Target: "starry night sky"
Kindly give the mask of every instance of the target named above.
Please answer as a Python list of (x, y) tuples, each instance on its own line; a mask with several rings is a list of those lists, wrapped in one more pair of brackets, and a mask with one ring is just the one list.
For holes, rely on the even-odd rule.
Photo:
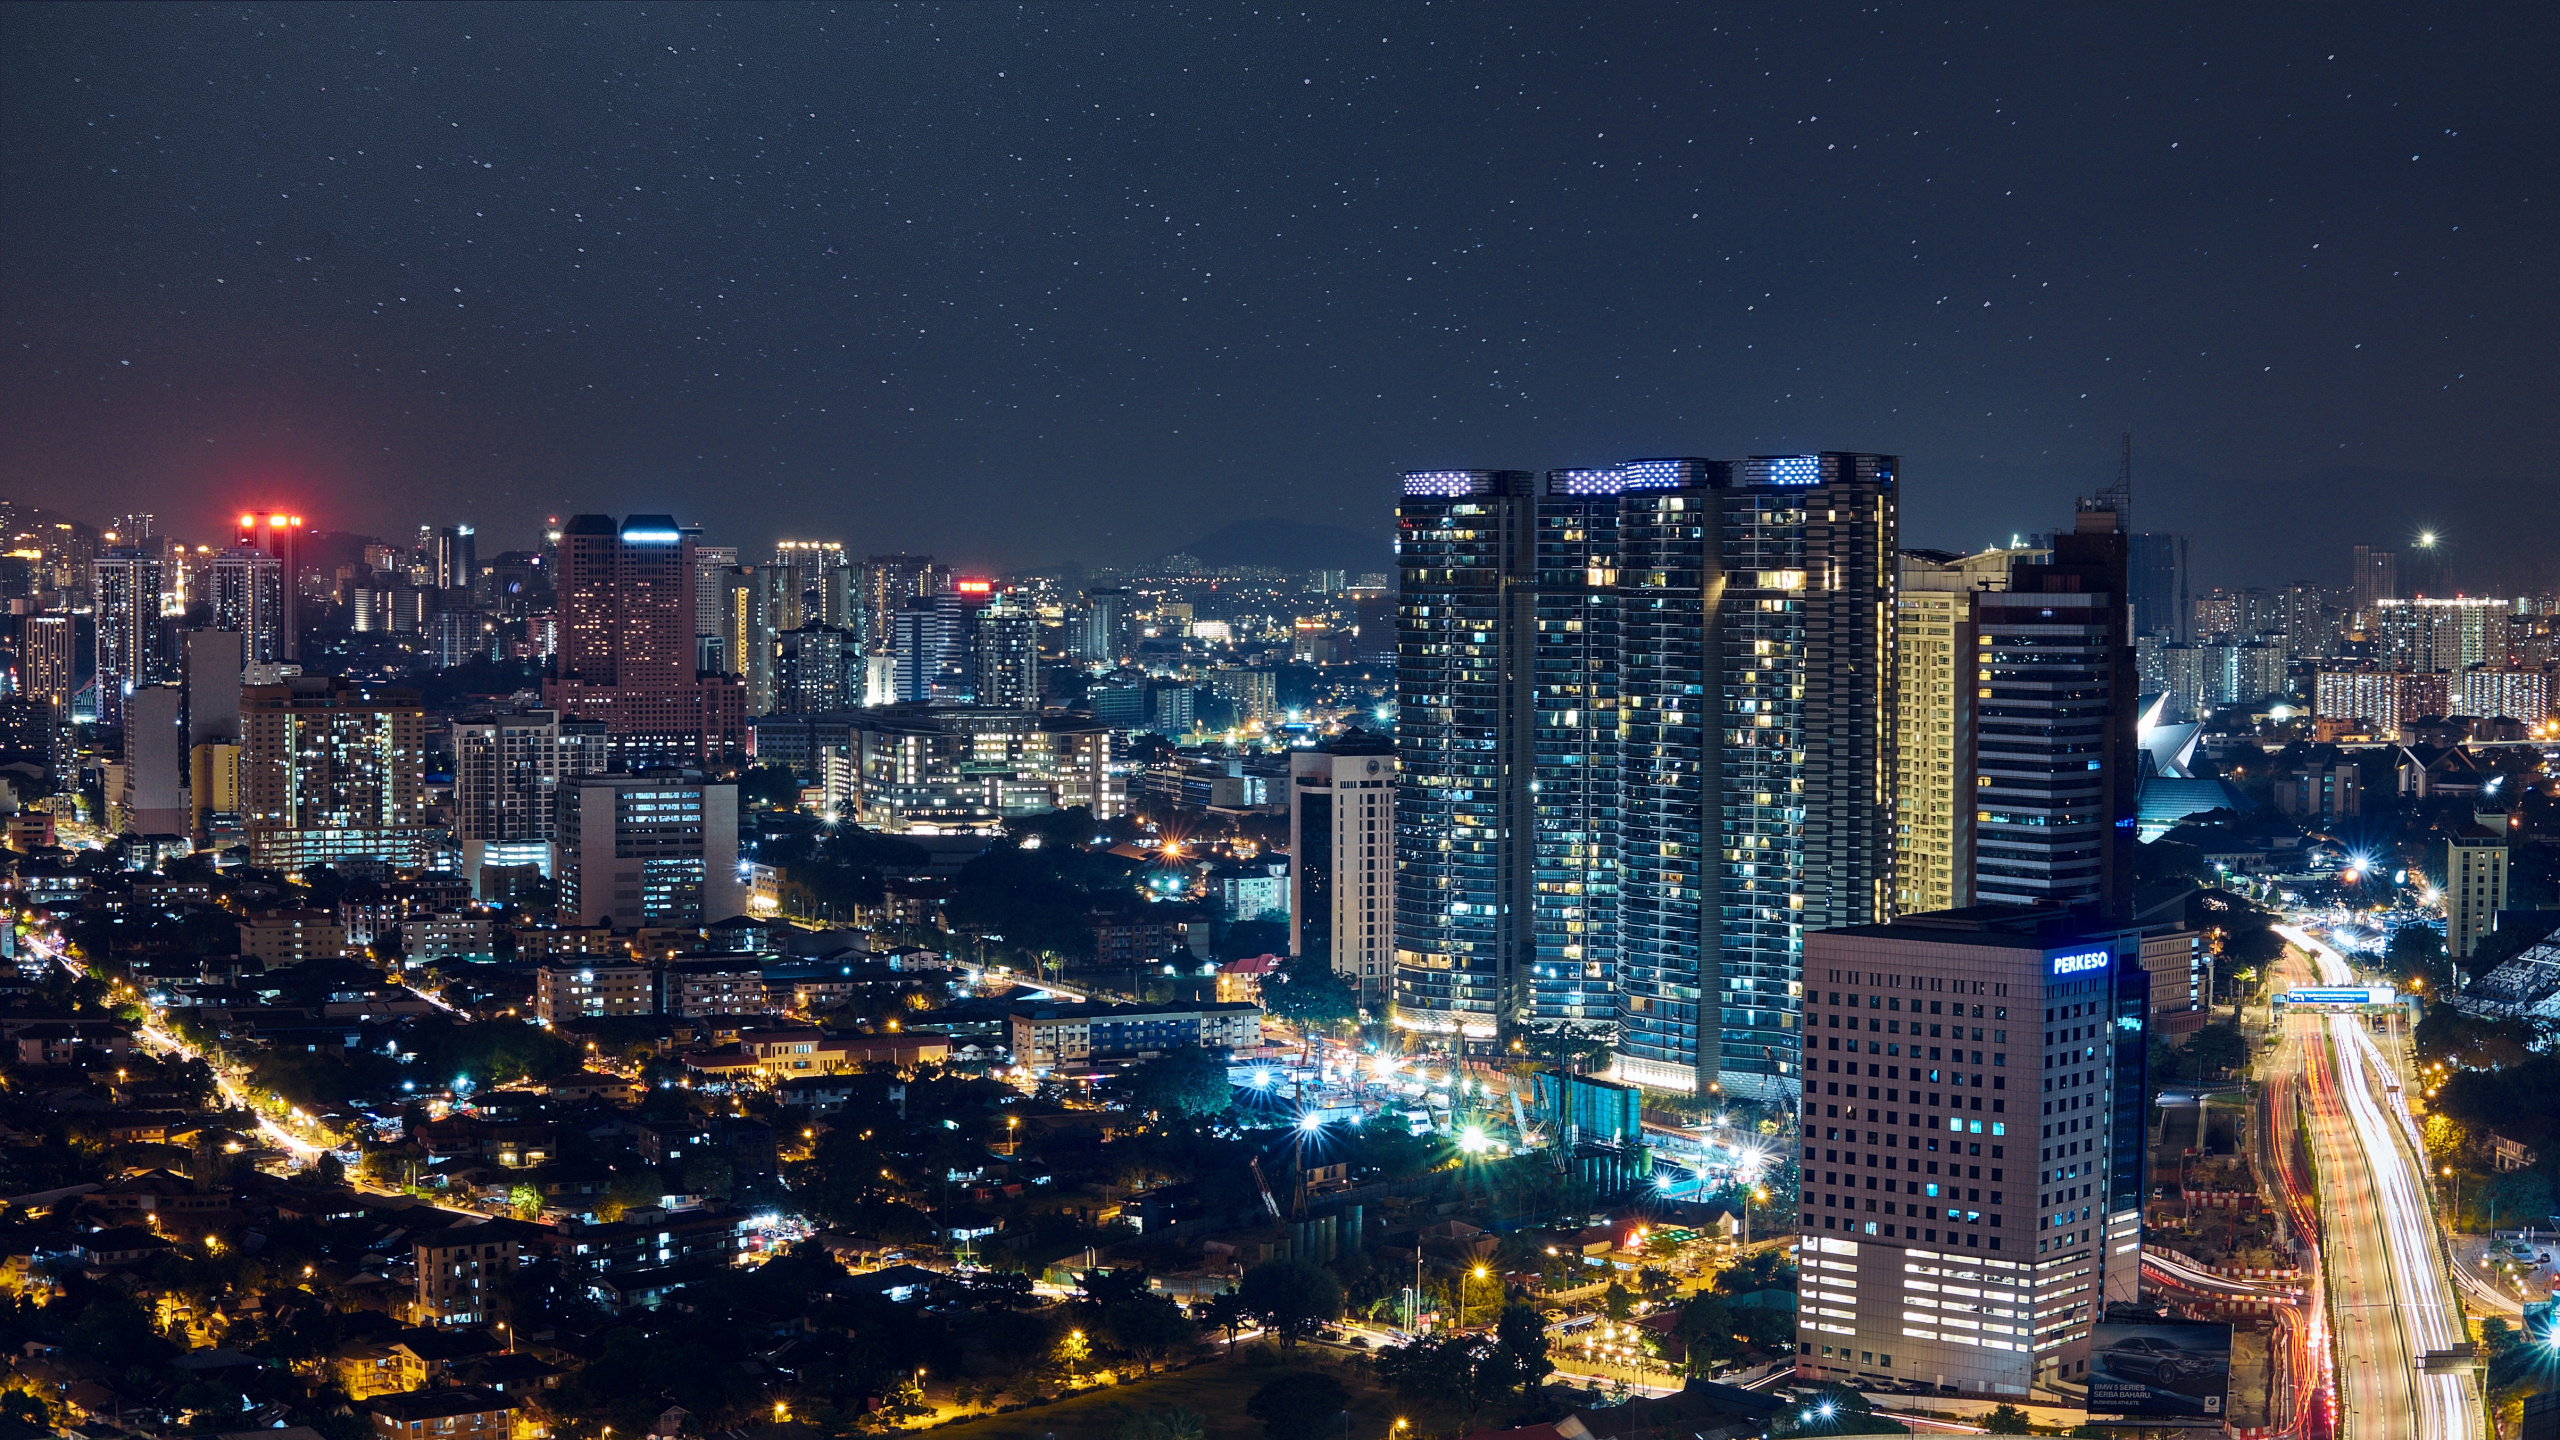
[(2473, 584), (2560, 584), (2560, 486), (2548, 457), (2559, 375), (2548, 7), (2134, 6), (1719, 10), (1446, 4), (1388, 9), (625, 6), (12, 6), (0, 11), (1, 491), (101, 520), (130, 507), (207, 536), (243, 502), (295, 505), (320, 526), (401, 535), (422, 521), (478, 523), (484, 552), (527, 543), (545, 513), (669, 510), (751, 550), (784, 533), (1003, 565), (1135, 562), (1241, 518), (1291, 516), (1386, 537), (1394, 470), (1411, 465), (1555, 466), (1654, 455), (1862, 448), (1903, 454), (1908, 542), (1962, 547), (2053, 524), (2114, 471), (2118, 431), (2135, 432), (2138, 527), (2193, 533), (2201, 584), (2345, 579), (2345, 546), (2442, 528)]

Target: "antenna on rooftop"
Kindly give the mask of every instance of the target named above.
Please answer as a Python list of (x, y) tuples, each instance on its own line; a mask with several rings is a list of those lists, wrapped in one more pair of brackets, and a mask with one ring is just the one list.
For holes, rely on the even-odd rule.
[(2121, 435), (2121, 454), (2119, 474), (2114, 484), (2098, 491), (2093, 508), (2111, 510), (2116, 514), (2118, 533), (2131, 534), (2132, 456), (2131, 434), (2127, 431)]

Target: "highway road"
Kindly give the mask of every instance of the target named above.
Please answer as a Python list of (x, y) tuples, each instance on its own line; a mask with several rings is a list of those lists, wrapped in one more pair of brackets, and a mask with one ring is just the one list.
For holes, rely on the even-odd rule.
[[(2300, 1103), (2316, 1170), (2342, 1433), (2351, 1437), (2441, 1437), (2445, 1440), (2474, 1440), (2482, 1431), (2481, 1408), (2470, 1372), (2426, 1375), (2420, 1364), (2425, 1354), (2469, 1345), (2445, 1266), (2415, 1134), (2392, 1068), (2355, 1014), (2298, 1011), (2287, 1014), (2278, 1069), (2300, 1073)], [(2351, 984), (2353, 973), (2337, 953), (2295, 927), (2279, 927), (2279, 933), (2312, 958), (2320, 984)], [(2294, 982), (2315, 979), (2288, 955)]]

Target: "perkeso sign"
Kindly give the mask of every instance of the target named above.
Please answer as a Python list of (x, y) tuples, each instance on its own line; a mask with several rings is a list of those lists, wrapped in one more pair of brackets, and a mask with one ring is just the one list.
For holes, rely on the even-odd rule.
[(2050, 978), (2059, 979), (2105, 972), (2112, 967), (2113, 953), (2105, 948), (2058, 953), (2048, 956)]

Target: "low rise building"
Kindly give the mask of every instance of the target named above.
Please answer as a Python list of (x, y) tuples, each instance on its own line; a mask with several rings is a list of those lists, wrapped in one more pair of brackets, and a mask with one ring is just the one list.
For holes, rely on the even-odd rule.
[(346, 929), (338, 918), (324, 912), (309, 910), (276, 910), (253, 915), (238, 922), (240, 952), (244, 959), (255, 959), (268, 969), (285, 968), (313, 958), (338, 958), (347, 951)]
[(1038, 1004), (1015, 1010), (1010, 1015), (1011, 1045), (1016, 1062), (1037, 1072), (1113, 1059), (1146, 1059), (1173, 1049), (1196, 1047), (1233, 1053), (1260, 1047), (1262, 1009), (1241, 1001), (1199, 1004), (1136, 1005)]
[(536, 972), (536, 1016), (545, 1025), (556, 1025), (567, 1020), (650, 1015), (659, 1013), (657, 977), (654, 966), (626, 960), (618, 964), (597, 960), (564, 958), (547, 961)]

